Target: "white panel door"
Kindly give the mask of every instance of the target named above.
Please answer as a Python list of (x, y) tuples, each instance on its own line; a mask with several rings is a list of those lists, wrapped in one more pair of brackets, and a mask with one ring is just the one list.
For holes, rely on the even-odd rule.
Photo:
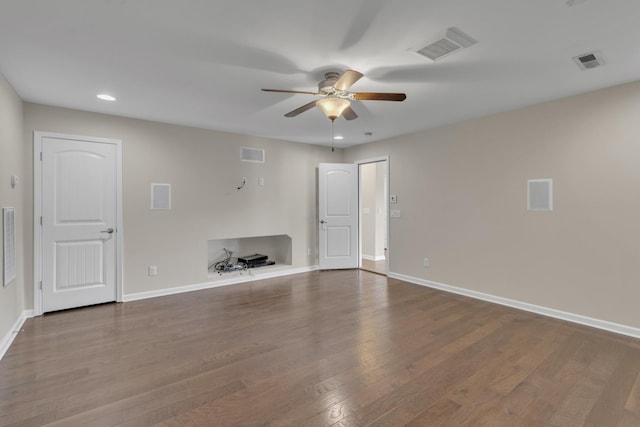
[(42, 193), (42, 300), (44, 312), (108, 302), (116, 300), (117, 178), (116, 144), (62, 138), (44, 137), (42, 141)]
[(354, 164), (319, 164), (319, 269), (337, 269), (358, 268), (358, 165)]

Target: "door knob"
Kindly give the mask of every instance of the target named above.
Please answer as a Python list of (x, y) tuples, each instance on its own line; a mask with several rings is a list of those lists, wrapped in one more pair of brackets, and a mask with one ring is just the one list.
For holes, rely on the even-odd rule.
[(323, 220), (321, 220), (320, 223), (323, 224), (329, 223), (327, 221)]
[(108, 228), (108, 229), (100, 231), (102, 233), (106, 233), (110, 234), (114, 233), (114, 229), (112, 228)]

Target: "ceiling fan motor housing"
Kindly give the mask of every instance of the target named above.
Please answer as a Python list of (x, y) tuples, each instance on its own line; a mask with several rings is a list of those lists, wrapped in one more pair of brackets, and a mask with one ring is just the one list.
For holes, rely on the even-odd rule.
[(319, 92), (327, 93), (328, 94), (334, 92), (335, 90), (334, 86), (338, 80), (340, 76), (340, 74), (336, 72), (326, 72), (325, 75), (325, 80), (323, 80), (318, 84), (318, 88)]

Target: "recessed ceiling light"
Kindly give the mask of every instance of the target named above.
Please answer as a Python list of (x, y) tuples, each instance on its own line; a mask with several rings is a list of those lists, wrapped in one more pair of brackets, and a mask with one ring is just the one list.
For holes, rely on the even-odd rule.
[(337, 135), (339, 136), (334, 136), (334, 140), (342, 140), (345, 138), (342, 136)]
[(106, 94), (98, 94), (97, 97), (98, 98), (102, 100), (109, 101), (115, 101), (116, 99), (116, 98), (110, 95)]

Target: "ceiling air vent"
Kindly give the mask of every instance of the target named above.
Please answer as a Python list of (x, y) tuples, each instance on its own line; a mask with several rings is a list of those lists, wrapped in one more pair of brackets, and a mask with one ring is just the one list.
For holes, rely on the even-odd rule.
[(576, 56), (573, 59), (578, 66), (583, 70), (587, 70), (595, 68), (605, 64), (604, 63), (601, 52), (597, 51)]
[(420, 54), (434, 61), (436, 61), (464, 48), (471, 46), (477, 43), (477, 40), (476, 40), (464, 33), (459, 29), (455, 27), (447, 29), (445, 37), (438, 40), (417, 51)]

